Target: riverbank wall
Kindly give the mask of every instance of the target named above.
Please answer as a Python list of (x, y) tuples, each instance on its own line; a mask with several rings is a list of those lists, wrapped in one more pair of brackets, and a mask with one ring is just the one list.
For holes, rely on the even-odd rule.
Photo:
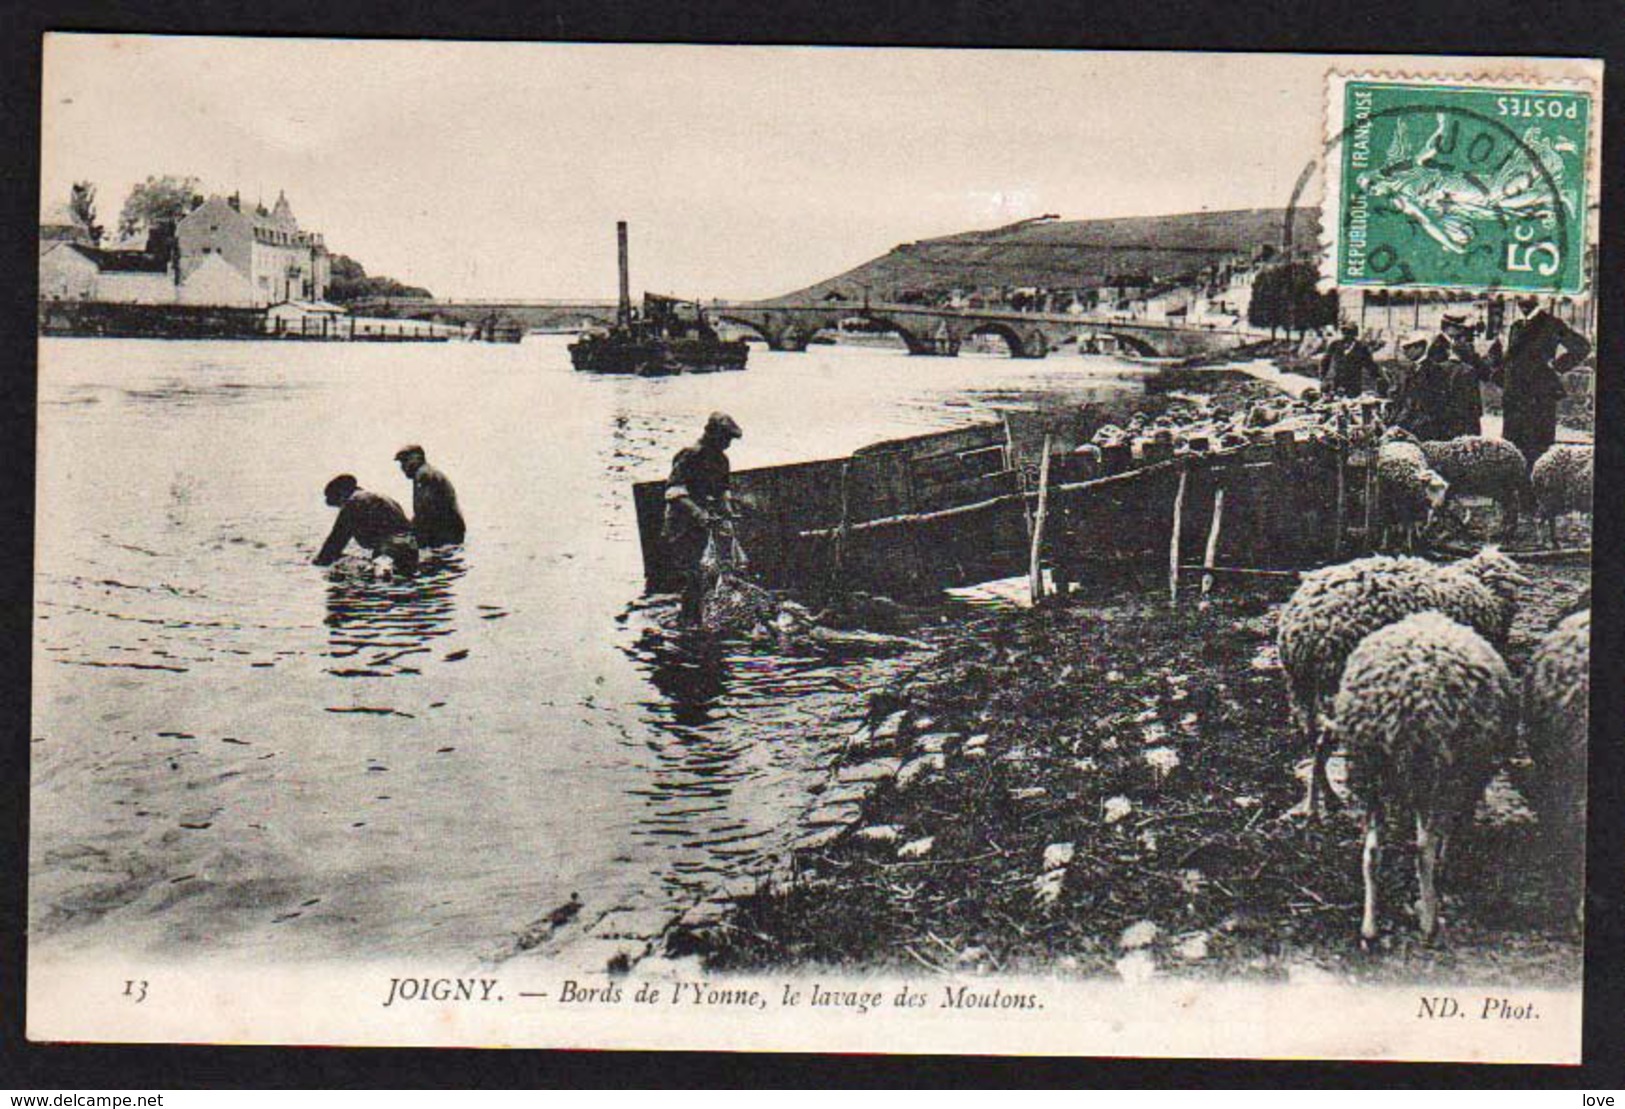
[(299, 319), (279, 318), (266, 309), (207, 305), (137, 304), (88, 301), (40, 301), (37, 326), (41, 335), (76, 337), (384, 342), (441, 342), (466, 335), (460, 326), (418, 320), (371, 318), (332, 314)]

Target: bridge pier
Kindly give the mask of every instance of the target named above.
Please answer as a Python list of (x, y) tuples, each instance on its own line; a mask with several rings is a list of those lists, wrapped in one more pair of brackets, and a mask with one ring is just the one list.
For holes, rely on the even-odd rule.
[(960, 340), (952, 335), (942, 336), (916, 337), (904, 332), (903, 336), (910, 356), (941, 357), (957, 357), (960, 349)]
[(765, 336), (769, 349), (778, 352), (805, 352), (810, 336), (801, 334), (796, 328), (791, 327), (777, 332), (769, 332)]
[(1050, 351), (1050, 342), (1043, 330), (1033, 326), (1018, 334), (1019, 342), (1011, 347), (1011, 356), (1020, 359), (1044, 359)]

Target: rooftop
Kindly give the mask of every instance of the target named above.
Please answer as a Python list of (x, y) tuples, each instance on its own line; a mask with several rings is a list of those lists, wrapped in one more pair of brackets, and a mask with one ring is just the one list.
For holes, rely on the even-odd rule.
[(120, 250), (105, 250), (78, 243), (67, 243), (68, 248), (76, 251), (96, 264), (102, 272), (140, 272), (163, 273), (168, 270), (168, 260), (160, 255), (150, 254), (144, 251)]

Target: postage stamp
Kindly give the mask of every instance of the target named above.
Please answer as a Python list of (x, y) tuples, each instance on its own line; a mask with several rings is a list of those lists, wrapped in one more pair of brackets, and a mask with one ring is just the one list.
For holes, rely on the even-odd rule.
[(1578, 87), (1542, 87), (1336, 77), (1331, 85), (1326, 222), (1336, 285), (1504, 291), (1572, 295), (1588, 285), (1588, 163), (1596, 110), (1590, 90)]

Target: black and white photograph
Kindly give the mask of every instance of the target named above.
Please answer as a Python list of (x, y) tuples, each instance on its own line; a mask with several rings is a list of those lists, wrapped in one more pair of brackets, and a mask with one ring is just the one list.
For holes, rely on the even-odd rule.
[(1581, 1055), (1602, 64), (1588, 59), (495, 42), (51, 33), (44, 42), (38, 273), (37, 457), (28, 856), (28, 1037), (48, 1041), (833, 1051), (1575, 1063)]

